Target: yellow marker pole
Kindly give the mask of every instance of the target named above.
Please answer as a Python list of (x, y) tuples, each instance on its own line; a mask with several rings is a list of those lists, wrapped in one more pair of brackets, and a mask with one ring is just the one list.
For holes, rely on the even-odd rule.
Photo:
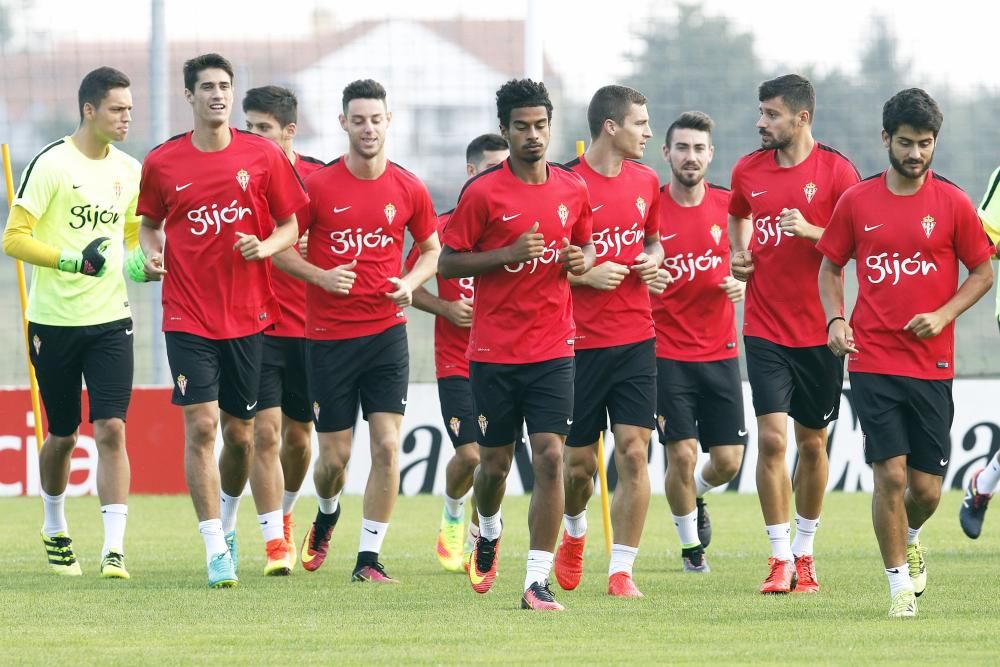
[[(34, 419), (34, 424), (37, 448), (41, 448), (43, 441), (42, 423), (38, 388), (34, 369), (30, 359), (30, 350), (28, 338), (28, 322), (26, 317), (27, 299), (27, 293), (24, 269), (22, 261), (18, 259), (15, 262), (17, 274), (25, 342), (25, 350), (28, 369), (31, 402)], [(2, 144), (2, 156), (8, 204), (8, 208), (12, 207), (14, 199), (14, 189), (10, 153), (8, 144)]]
[[(606, 552), (610, 555), (612, 550), (613, 538), (613, 534), (610, 515), (610, 501), (607, 478), (603, 432), (599, 436), (597, 448), (598, 466), (598, 475), (600, 488), (602, 516), (604, 532)], [(585, 141), (581, 140), (576, 140), (576, 152), (579, 157), (585, 152)]]

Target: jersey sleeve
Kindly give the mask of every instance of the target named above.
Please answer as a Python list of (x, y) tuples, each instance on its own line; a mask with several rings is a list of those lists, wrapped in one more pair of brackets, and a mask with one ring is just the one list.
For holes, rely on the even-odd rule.
[(427, 189), (422, 183), (417, 183), (413, 188), (413, 212), (407, 223), (407, 227), (413, 239), (418, 243), (425, 241), (437, 231), (436, 216), (431, 198)]
[(835, 201), (839, 200), (848, 189), (862, 180), (856, 168), (847, 158), (839, 159), (838, 168), (834, 175), (834, 179), (833, 188)]
[(978, 212), (987, 233), (994, 244), (1000, 243), (1000, 167), (998, 167), (991, 176), (988, 182), (986, 191), (980, 204)]
[(269, 152), (271, 168), (270, 175), (267, 183), (266, 196), (272, 217), (276, 220), (287, 219), (308, 202), (308, 196), (293, 166), (286, 156), (275, 145), (275, 150)]
[(818, 243), (816, 249), (836, 265), (841, 266), (846, 265), (854, 253), (855, 241), (851, 197), (842, 197), (837, 203), (829, 222)]
[(660, 218), (660, 200), (661, 194), (659, 188), (658, 180), (652, 181), (652, 195), (647, 210), (647, 215), (645, 223), (644, 234), (648, 238), (659, 234)]
[(746, 218), (750, 216), (752, 211), (751, 207), (742, 189), (741, 170), (741, 163), (737, 163), (732, 172), (731, 179), (731, 190), (729, 198), (728, 209), (729, 214), (738, 218)]
[(412, 271), (421, 253), (417, 244), (413, 244), (410, 249), (410, 250), (405, 259), (404, 266), (407, 271)]
[(20, 186), (12, 206), (20, 206), (36, 220), (41, 220), (56, 192), (60, 184), (57, 163), (48, 159), (48, 156), (39, 155), (26, 168), (22, 176)]
[(987, 234), (976, 210), (969, 199), (963, 193), (959, 198), (956, 210), (955, 239), (956, 254), (967, 269), (971, 269), (989, 260), (994, 253), (994, 248), (990, 238)]
[(582, 246), (592, 243), (593, 215), (588, 191), (581, 178), (581, 186), (579, 194), (580, 204), (580, 209), (578, 215), (571, 231), (571, 236), (570, 240), (573, 245)]
[(139, 243), (139, 228), (141, 224), (141, 218), (137, 215), (136, 211), (138, 204), (138, 193), (136, 193), (136, 197), (131, 201), (125, 213), (124, 220), (124, 239), (127, 250), (133, 250)]
[(468, 188), (461, 196), (455, 209), (444, 230), (441, 240), (443, 244), (456, 251), (463, 252), (472, 251), (476, 246), (484, 231), (488, 221), (489, 211), (487, 202), (477, 188)]
[(143, 163), (140, 181), (140, 189), (137, 201), (136, 210), (136, 215), (147, 217), (158, 222), (164, 220), (167, 216), (167, 209), (159, 183), (156, 161), (152, 156), (147, 156), (147, 160)]
[(316, 178), (314, 174), (310, 174), (304, 181), (304, 186), (308, 199), (307, 203), (296, 212), (300, 238), (313, 225), (316, 219), (316, 213), (315, 209), (319, 199), (320, 181)]
[(37, 224), (37, 219), (25, 209), (19, 205), (15, 205), (11, 210), (3, 235), (3, 250), (7, 255), (36, 266), (52, 268), (57, 268), (60, 255), (60, 250), (34, 238), (33, 233), (34, 228)]

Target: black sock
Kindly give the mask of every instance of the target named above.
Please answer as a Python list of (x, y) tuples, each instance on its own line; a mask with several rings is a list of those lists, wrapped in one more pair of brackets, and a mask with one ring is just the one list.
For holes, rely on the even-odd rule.
[(324, 531), (333, 526), (335, 526), (339, 519), (341, 508), (339, 502), (336, 511), (331, 514), (326, 514), (319, 510), (317, 512), (315, 523), (320, 530)]
[(357, 570), (365, 566), (375, 565), (378, 561), (378, 553), (369, 551), (360, 551), (357, 555), (355, 570)]

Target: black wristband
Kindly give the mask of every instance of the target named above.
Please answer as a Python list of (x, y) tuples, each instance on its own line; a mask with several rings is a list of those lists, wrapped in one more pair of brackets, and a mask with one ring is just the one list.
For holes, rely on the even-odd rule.
[(826, 328), (826, 332), (829, 333), (830, 328), (835, 321), (839, 320), (847, 322), (845, 318), (841, 316), (837, 316), (835, 317), (830, 319), (827, 324)]

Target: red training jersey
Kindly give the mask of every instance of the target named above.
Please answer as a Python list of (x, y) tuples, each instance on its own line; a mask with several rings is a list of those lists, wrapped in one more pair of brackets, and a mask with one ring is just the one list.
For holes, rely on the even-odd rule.
[[(434, 348), (436, 375), (438, 379), (449, 377), (469, 378), (469, 365), (465, 355), (468, 347), (470, 329), (457, 326), (443, 316), (435, 316), (434, 341)], [(437, 297), (445, 301), (457, 301), (463, 298), (471, 301), (474, 297), (474, 278), (468, 277), (446, 280), (437, 273)], [(405, 263), (407, 270), (411, 270), (419, 257), (419, 249), (414, 245)], [(453, 211), (449, 211), (438, 216), (438, 235), (442, 234)]]
[(970, 269), (990, 259), (993, 249), (971, 201), (959, 187), (928, 170), (926, 179), (918, 192), (909, 196), (894, 195), (886, 186), (886, 172), (869, 178), (847, 191), (838, 204), (828, 228), (817, 248), (834, 263), (843, 267), (853, 256), (857, 258), (858, 297), (850, 321), (858, 351), (849, 355), (849, 370), (932, 380), (951, 379), (954, 375), (954, 321), (933, 338), (920, 338), (903, 328), (916, 314), (934, 312), (954, 296), (958, 286), (958, 261)]
[(808, 347), (826, 344), (824, 312), (818, 294), (818, 272), (822, 257), (812, 242), (780, 230), (778, 217), (782, 209), (798, 209), (808, 223), (825, 229), (840, 196), (860, 179), (858, 172), (847, 158), (832, 148), (817, 142), (807, 158), (795, 167), (780, 167), (777, 162), (777, 151), (761, 149), (741, 158), (733, 169), (731, 181), (732, 190), (728, 210), (731, 215), (741, 218), (751, 217), (752, 237), (749, 245), (755, 269), (747, 284), (743, 332), (745, 336), (760, 337), (788, 347)]
[(703, 181), (704, 197), (698, 206), (684, 207), (674, 202), (667, 185), (662, 189), (659, 211), (659, 233), (665, 256), (663, 266), (673, 280), (661, 295), (652, 295), (657, 357), (686, 362), (708, 362), (738, 357), (735, 321), (735, 307), (720, 285), (730, 274), (730, 248), (726, 232), (729, 190)]
[(499, 165), (483, 171), (468, 182), (444, 231), (442, 242), (455, 251), (488, 251), (509, 246), (537, 222), (546, 246), (543, 256), (530, 261), (507, 265), (476, 277), (476, 298), (467, 356), (472, 361), (508, 364), (525, 364), (572, 356), (575, 333), (570, 290), (566, 272), (557, 261), (563, 238), (578, 246), (590, 243), (592, 228), (591, 208), (586, 185), (580, 177), (562, 165), (547, 162), (547, 179), (543, 184), (527, 184), (512, 173), (509, 159)]
[[(272, 266), (271, 273), (272, 287), (280, 308), (281, 318), (274, 328), (264, 332), (268, 336), (304, 338), (305, 334), (305, 317), (306, 283)], [(308, 175), (324, 166), (322, 161), (296, 153), (296, 161), (294, 166), (300, 178), (304, 180)], [(300, 229), (302, 225), (302, 218), (306, 215), (301, 209), (297, 214)]]
[[(581, 156), (565, 165), (582, 177), (588, 188), (593, 219), (592, 240), (595, 250), (595, 265), (610, 261), (630, 267), (644, 250), (645, 239), (658, 233), (659, 183), (655, 170), (632, 160), (623, 161), (620, 173), (614, 177), (607, 177), (597, 172)], [(604, 348), (640, 342), (654, 337), (649, 293), (646, 285), (636, 272), (630, 272), (615, 289), (606, 291), (583, 286), (572, 287), (574, 319), (577, 327), (576, 349)]]
[(266, 238), (274, 228), (273, 220), (287, 218), (307, 203), (307, 196), (289, 160), (274, 142), (240, 130), (231, 129), (231, 141), (224, 150), (203, 153), (192, 145), (190, 132), (175, 136), (149, 152), (143, 165), (137, 214), (163, 222), (166, 236), (162, 297), (163, 309), (163, 330), (184, 332), (211, 339), (230, 339), (251, 335), (273, 326), (280, 317), (270, 283), (270, 261), (246, 261), (234, 247), (239, 239), (237, 232)]
[(336, 340), (375, 335), (406, 321), (405, 313), (386, 295), (397, 288), (388, 279), (400, 276), (405, 228), (420, 243), (435, 233), (435, 217), (430, 196), (425, 186), (416, 176), (393, 162), (387, 162), (385, 170), (377, 179), (360, 179), (353, 175), (341, 157), (313, 173), (305, 181), (310, 198), (303, 228), (309, 230), (307, 261), (325, 270), (357, 261), (353, 271), (358, 275), (348, 295), (331, 294), (316, 285), (308, 284), (306, 298), (306, 338), (321, 340)]

